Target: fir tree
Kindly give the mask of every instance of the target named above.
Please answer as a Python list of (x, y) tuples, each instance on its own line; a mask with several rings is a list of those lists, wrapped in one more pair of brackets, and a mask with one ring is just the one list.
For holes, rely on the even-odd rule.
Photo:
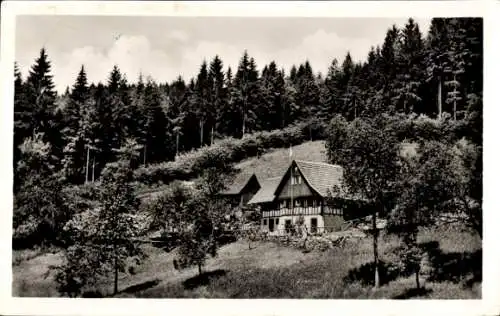
[(423, 71), (424, 67), (423, 59), (424, 55), (424, 49), (422, 37), (418, 26), (411, 17), (402, 32), (401, 49), (399, 56), (396, 59), (400, 70), (396, 76), (396, 85), (397, 89), (396, 94), (397, 103), (396, 108), (405, 113), (414, 112), (414, 110), (419, 108), (420, 103), (422, 99), (419, 91), (425, 75)]
[(210, 67), (208, 77), (208, 81), (211, 85), (210, 90), (210, 100), (209, 113), (211, 113), (210, 118), (209, 124), (210, 128), (210, 144), (212, 144), (214, 140), (214, 134), (218, 132), (221, 118), (224, 107), (224, 104), (226, 100), (224, 90), (224, 82), (223, 63), (221, 59), (216, 55), (210, 64)]
[(53, 154), (60, 158), (63, 145), (61, 139), (60, 131), (58, 128), (58, 123), (55, 116), (56, 108), (55, 104), (56, 98), (56, 94), (54, 87), (53, 79), (51, 73), (51, 63), (48, 58), (46, 50), (42, 47), (39, 57), (35, 60), (35, 64), (30, 69), (26, 82), (26, 103), (28, 107), (26, 112), (30, 114), (30, 119), (29, 124), (31, 131), (31, 135), (42, 132), (44, 141), (50, 143), (53, 151)]

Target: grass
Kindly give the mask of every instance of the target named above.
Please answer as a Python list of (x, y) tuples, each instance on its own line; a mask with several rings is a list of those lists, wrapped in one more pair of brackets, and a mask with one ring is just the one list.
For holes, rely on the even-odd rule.
[[(439, 242), (438, 260), (432, 261), (436, 268), (435, 275), (421, 277), (425, 290), (421, 292), (414, 291), (414, 277), (387, 276), (382, 273), (383, 285), (375, 292), (369, 284), (372, 277), (370, 266), (372, 258), (371, 238), (349, 242), (345, 248), (337, 248), (324, 252), (312, 252), (304, 253), (296, 249), (269, 242), (254, 242), (251, 251), (245, 241), (238, 241), (221, 248), (217, 257), (209, 259), (204, 269), (205, 273), (198, 277), (197, 268), (176, 271), (173, 266), (174, 253), (168, 253), (148, 245), (144, 246), (149, 258), (141, 265), (136, 268), (136, 274), (121, 274), (119, 285), (120, 291), (118, 297), (171, 298), (363, 298), (424, 298), (469, 299), (481, 297), (481, 256), (473, 255), (481, 252), (481, 239), (461, 230), (440, 227), (433, 230), (429, 229), (422, 232), (420, 236), (420, 243)], [(61, 261), (57, 254), (45, 254), (21, 262), (13, 267), (13, 296), (57, 296), (52, 273), (47, 273), (49, 264), (57, 264)], [(380, 242), (380, 255), (382, 260), (389, 261), (393, 258), (392, 251), (399, 243), (394, 236), (384, 236)], [(112, 289), (111, 277), (94, 289), (108, 296)]]
[[(259, 157), (254, 157), (244, 160), (234, 166), (242, 173), (250, 174), (255, 173), (258, 179), (264, 179), (274, 177), (281, 176), (289, 165), (290, 161), (289, 152), (289, 148), (271, 150)], [(303, 160), (319, 162), (326, 162), (327, 160), (325, 145), (325, 141), (313, 141), (311, 142), (306, 142), (296, 146), (292, 147), (293, 154), (292, 158), (296, 160)]]
[[(259, 180), (266, 179), (272, 177), (281, 176), (288, 166), (290, 162), (289, 153), (289, 148), (282, 148), (280, 149), (271, 149), (261, 156), (249, 158), (235, 164), (235, 168), (239, 173), (249, 175), (255, 173)], [(304, 160), (322, 162), (326, 162), (327, 160), (324, 141), (313, 141), (303, 143), (299, 145), (292, 147), (293, 155), (293, 159), (300, 160)], [(162, 193), (169, 185), (163, 185), (147, 186), (142, 184), (138, 184), (138, 194), (140, 198), (146, 201)]]
[[(257, 157), (252, 157), (244, 160), (234, 165), (240, 174), (250, 175), (255, 173), (259, 180), (281, 176), (290, 164), (289, 148), (280, 148), (278, 149), (271, 149), (262, 155)], [(292, 159), (319, 162), (327, 162), (327, 157), (325, 145), (325, 141), (320, 140), (316, 141), (309, 141), (292, 147), (293, 154)], [(141, 198), (151, 198), (163, 192), (168, 185), (161, 185), (152, 187), (141, 185), (141, 188), (138, 192)], [(403, 143), (402, 144), (402, 155), (411, 155), (415, 154), (416, 148), (416, 143)]]

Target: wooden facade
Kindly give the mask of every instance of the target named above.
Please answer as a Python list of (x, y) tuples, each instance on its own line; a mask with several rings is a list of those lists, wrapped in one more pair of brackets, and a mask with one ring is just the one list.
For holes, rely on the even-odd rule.
[(303, 222), (309, 231), (314, 233), (341, 229), (344, 219), (343, 208), (333, 208), (326, 204), (327, 189), (340, 181), (339, 177), (340, 173), (338, 166), (321, 163), (293, 161), (287, 170), (278, 181), (274, 181), (272, 185), (264, 185), (256, 195), (255, 199), (250, 200), (250, 203), (259, 204), (261, 211), (261, 230), (276, 234), (286, 234), (290, 226), (296, 225), (299, 221)]
[(234, 183), (230, 185), (230, 187), (228, 190), (221, 192), (221, 195), (229, 199), (232, 205), (241, 207), (246, 205), (250, 199), (254, 196), (261, 187), (259, 182), (254, 173), (250, 177), (241, 176), (236, 179)]

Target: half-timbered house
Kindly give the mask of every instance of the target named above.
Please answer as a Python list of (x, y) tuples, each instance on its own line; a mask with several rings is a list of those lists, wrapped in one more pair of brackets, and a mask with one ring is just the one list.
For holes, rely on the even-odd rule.
[(276, 234), (286, 233), (289, 228), (295, 226), (299, 220), (303, 221), (309, 232), (313, 233), (327, 231), (337, 231), (343, 229), (346, 219), (352, 218), (353, 214), (345, 214), (347, 209), (341, 206), (331, 207), (332, 203), (326, 203), (330, 190), (335, 186), (341, 184), (343, 170), (341, 166), (318, 162), (293, 160), (287, 170), (282, 176), (261, 181), (261, 187), (247, 204), (259, 206), (262, 215), (261, 222), (261, 230)]
[(261, 186), (255, 174), (247, 175), (249, 174), (238, 174), (229, 185), (227, 189), (222, 192), (221, 191), (221, 195), (227, 198), (231, 201), (234, 206), (245, 206), (247, 203), (261, 187)]

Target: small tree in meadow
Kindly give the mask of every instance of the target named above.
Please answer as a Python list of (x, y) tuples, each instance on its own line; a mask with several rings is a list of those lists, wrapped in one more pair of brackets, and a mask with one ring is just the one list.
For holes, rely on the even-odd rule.
[(376, 224), (378, 215), (382, 215), (387, 213), (393, 202), (395, 185), (399, 169), (399, 160), (400, 144), (394, 135), (387, 127), (387, 122), (384, 117), (371, 120), (356, 119), (348, 124), (342, 117), (338, 116), (332, 120), (326, 145), (330, 162), (343, 167), (343, 178), (341, 186), (333, 190), (335, 194), (342, 193), (365, 201), (373, 206), (372, 217), (372, 229), (375, 273), (374, 278), (375, 287), (379, 287), (380, 283), (379, 277), (378, 238), (379, 232)]
[(132, 172), (130, 168), (130, 159), (135, 156), (135, 146), (128, 146), (119, 150), (120, 159), (117, 163), (108, 164), (103, 171), (98, 196), (100, 207), (79, 214), (66, 224), (65, 229), (67, 235), (72, 241), (73, 245), (65, 251), (66, 264), (60, 267), (56, 279), (59, 283), (60, 290), (69, 295), (76, 295), (86, 286), (94, 284), (97, 276), (105, 277), (113, 273), (113, 295), (118, 294), (118, 278), (119, 272), (124, 272), (127, 259), (132, 257), (140, 260), (144, 255), (138, 244), (134, 239), (141, 235), (142, 229), (139, 221), (135, 213), (138, 205), (138, 200), (134, 194), (134, 190), (130, 183), (132, 178)]
[(407, 156), (401, 162), (401, 170), (397, 184), (397, 205), (390, 215), (388, 229), (401, 237), (402, 245), (400, 253), (401, 262), (406, 272), (415, 273), (417, 290), (420, 288), (419, 272), (423, 253), (418, 244), (418, 232), (420, 227), (430, 225), (443, 213), (452, 209), (450, 202), (454, 200), (455, 175), (452, 169), (453, 154), (449, 145), (436, 141), (432, 141), (420, 144), (416, 156)]
[(196, 189), (190, 202), (190, 206), (184, 209), (190, 212), (183, 212), (181, 221), (187, 223), (181, 233), (181, 244), (178, 250), (179, 257), (175, 264), (179, 268), (185, 268), (191, 266), (196, 265), (200, 274), (208, 256), (216, 257), (218, 245), (217, 239), (223, 231), (231, 217), (232, 207), (218, 194), (225, 188), (226, 176), (232, 173), (232, 166), (216, 155), (206, 158), (211, 160), (210, 167), (205, 169), (196, 186)]

